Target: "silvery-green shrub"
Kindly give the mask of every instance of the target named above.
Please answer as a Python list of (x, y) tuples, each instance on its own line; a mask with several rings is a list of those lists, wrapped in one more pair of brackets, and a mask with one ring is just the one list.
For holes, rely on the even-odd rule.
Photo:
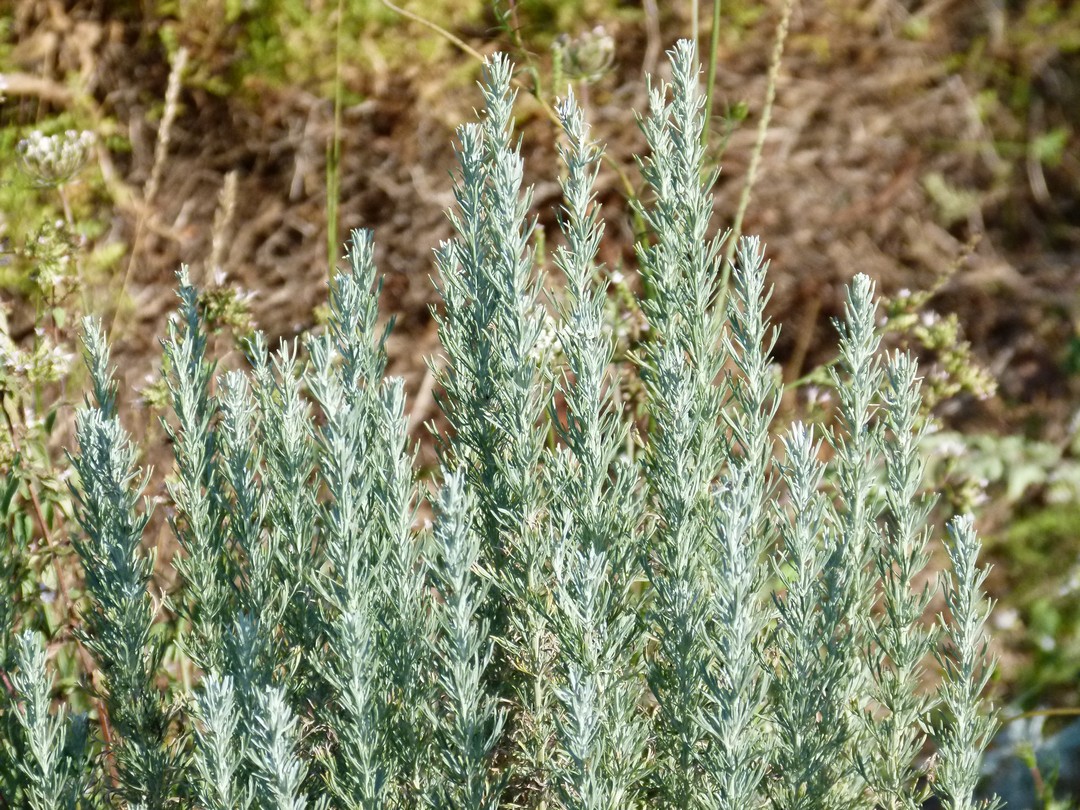
[[(451, 238), (436, 250), (440, 355), (432, 360), (446, 429), (438, 434), (439, 472), (430, 483), (417, 479), (402, 380), (385, 377), (388, 327), (380, 327), (373, 235), (358, 230), (348, 246), (349, 269), (331, 280), (329, 325), (300, 345), (250, 342), (250, 370), (217, 374), (195, 288), (181, 272), (179, 312), (163, 345), (171, 412), (165, 423), (176, 458), (167, 507), (182, 585), (166, 604), (182, 620), (177, 649), (200, 673), (192, 692), (161, 688), (165, 647), (150, 586), (155, 561), (141, 543), (149, 514), (136, 447), (122, 425), (106, 340), (96, 323), (85, 324), (85, 353), (94, 388), (78, 418), (74, 489), (85, 590), (80, 639), (94, 658), (103, 710), (89, 720), (52, 712), (45, 655), (33, 635), (20, 636), (5, 718), (5, 756), (22, 764), (4, 783), (10, 807), (387, 808), (916, 808), (933, 792), (947, 808), (974, 808), (980, 756), (997, 724), (979, 697), (991, 672), (983, 627), (988, 611), (970, 516), (948, 524), (945, 614), (934, 623), (924, 576), (934, 534), (919, 445), (926, 431), (915, 360), (880, 352), (871, 279), (857, 275), (849, 286), (833, 376), (840, 408), (834, 428), (775, 424), (782, 390), (773, 363), (765, 247), (755, 238), (739, 239), (727, 286), (702, 140), (703, 103), (694, 48), (683, 41), (671, 52), (671, 82), (650, 85), (640, 213), (651, 232), (637, 252), (648, 337), (618, 363), (598, 251), (605, 227), (593, 187), (602, 153), (572, 95), (560, 103), (563, 206), (554, 260), (564, 284), (549, 288), (534, 247), (530, 196), (513, 120), (513, 67), (501, 56), (486, 63), (482, 120), (459, 128)], [(630, 407), (621, 384), (630, 375), (643, 382), (643, 412)], [(924, 688), (936, 659), (943, 673), (937, 691)]]

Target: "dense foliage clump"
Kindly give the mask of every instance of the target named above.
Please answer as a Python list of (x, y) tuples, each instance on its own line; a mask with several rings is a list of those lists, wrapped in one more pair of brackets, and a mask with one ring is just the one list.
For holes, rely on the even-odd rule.
[[(78, 418), (74, 492), (86, 596), (79, 638), (97, 666), (100, 701), (91, 717), (50, 711), (50, 677), (39, 638), (4, 624), (12, 671), (0, 770), (9, 807), (625, 808), (913, 808), (935, 792), (944, 807), (972, 809), (981, 753), (996, 725), (979, 705), (988, 674), (977, 540), (968, 516), (950, 522), (941, 625), (925, 617), (932, 593), (919, 582), (930, 555), (932, 501), (921, 493), (923, 420), (918, 371), (910, 356), (879, 353), (873, 283), (863, 275), (851, 282), (833, 378), (840, 405), (836, 430), (774, 425), (782, 388), (772, 366), (764, 248), (755, 238), (739, 239), (729, 277), (723, 270), (724, 235), (710, 236), (713, 175), (704, 173), (703, 104), (694, 49), (684, 41), (671, 54), (673, 82), (654, 86), (642, 124), (650, 149), (640, 166), (652, 193), (639, 212), (652, 234), (638, 251), (649, 337), (618, 359), (597, 253), (604, 227), (592, 190), (600, 153), (572, 96), (560, 103), (564, 238), (553, 257), (566, 282), (549, 310), (531, 239), (530, 199), (513, 130), (512, 65), (500, 56), (486, 64), (483, 120), (459, 128), (453, 238), (437, 249), (442, 357), (433, 362), (446, 424), (433, 494), (420, 487), (410, 450), (402, 381), (385, 378), (387, 329), (379, 328), (372, 236), (356, 231), (347, 252), (350, 270), (332, 280), (328, 328), (301, 347), (250, 341), (250, 372), (214, 373), (198, 292), (180, 273), (180, 310), (163, 345), (175, 462), (168, 517), (183, 551), (176, 563), (183, 585), (167, 606), (184, 620), (179, 649), (200, 674), (191, 689), (161, 690), (164, 646), (149, 585), (155, 562), (139, 545), (148, 517), (136, 448), (119, 421), (106, 336), (88, 319), (83, 343), (94, 391)], [(639, 411), (623, 398), (623, 360), (644, 383)], [(935, 692), (923, 688), (934, 655), (944, 671)]]

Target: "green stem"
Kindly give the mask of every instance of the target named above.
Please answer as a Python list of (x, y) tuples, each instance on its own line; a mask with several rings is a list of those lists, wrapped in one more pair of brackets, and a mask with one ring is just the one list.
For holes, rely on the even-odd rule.
[(778, 25), (769, 70), (764, 107), (758, 128), (756, 141), (735, 218), (725, 249), (717, 311), (722, 312), (725, 305), (730, 274), (730, 267), (738, 241), (742, 233), (742, 225), (759, 168), (765, 139), (771, 119), (772, 111), (775, 99), (778, 75), (795, 0), (785, 0), (780, 21)]
[(387, 0), (381, 0), (384, 6), (408, 19), (420, 24), (428, 28), (449, 41), (457, 47), (481, 62), (485, 61), (485, 56), (469, 45), (463, 40), (441, 26), (415, 13), (402, 8)]
[(340, 198), (340, 164), (341, 130), (343, 98), (342, 61), (344, 0), (338, 0), (337, 9), (335, 53), (334, 102), (334, 120), (332, 138), (328, 151), (326, 172), (327, 200), (327, 266), (332, 269), (336, 266), (338, 246), (338, 213)]
[[(432, 30), (481, 63), (486, 62), (486, 57), (463, 40), (441, 26), (415, 13), (401, 8), (389, 0), (380, 0), (386, 7), (399, 14)], [(613, 168), (620, 180), (627, 198), (631, 202), (637, 199), (637, 192), (627, 172), (606, 152), (602, 157), (603, 162)], [(561, 128), (561, 124), (555, 110), (541, 97), (538, 78), (532, 88), (525, 86), (523, 82), (515, 76), (512, 82), (534, 96), (547, 117)], [(631, 215), (636, 243), (647, 239), (647, 229), (643, 218), (635, 206), (631, 206)]]
[[(702, 131), (702, 143), (707, 146), (709, 140), (714, 103), (714, 96), (719, 47), (721, 8), (722, 0), (714, 0), (711, 29), (705, 105), (705, 125)], [(695, 5), (695, 28), (696, 30), (696, 3)], [(697, 37), (695, 29), (695, 42)]]

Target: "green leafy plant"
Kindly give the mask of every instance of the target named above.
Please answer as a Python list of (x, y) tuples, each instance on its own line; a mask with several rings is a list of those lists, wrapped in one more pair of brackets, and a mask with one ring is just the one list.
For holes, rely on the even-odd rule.
[[(448, 428), (439, 438), (441, 470), (431, 496), (415, 477), (401, 380), (385, 379), (387, 328), (380, 328), (372, 236), (355, 231), (347, 252), (349, 271), (333, 278), (326, 331), (272, 352), (258, 333), (248, 344), (251, 371), (216, 374), (199, 293), (181, 271), (179, 314), (164, 343), (169, 432), (177, 463), (169, 488), (168, 519), (181, 546), (181, 587), (159, 606), (148, 588), (155, 560), (140, 544), (149, 515), (136, 448), (122, 425), (105, 336), (93, 320), (83, 324), (92, 395), (78, 415), (73, 488), (85, 589), (79, 637), (93, 656), (100, 707), (87, 728), (47, 714), (48, 674), (31, 636), (19, 641), (18, 674), (3, 713), (7, 762), (24, 762), (1, 782), (8, 806), (453, 808), (778, 807), (916, 807), (931, 789), (947, 808), (994, 807), (975, 798), (980, 756), (997, 724), (980, 699), (990, 671), (983, 626), (988, 610), (971, 517), (951, 522), (945, 616), (928, 621), (929, 589), (916, 584), (928, 558), (930, 500), (921, 495), (923, 422), (917, 366), (906, 354), (880, 357), (873, 283), (858, 275), (850, 286), (833, 377), (841, 408), (836, 430), (774, 425), (781, 390), (772, 363), (764, 246), (755, 238), (739, 238), (726, 290), (723, 234), (710, 236), (712, 173), (704, 172), (704, 104), (694, 46), (681, 41), (672, 52), (672, 83), (651, 85), (642, 169), (653, 195), (640, 211), (652, 234), (637, 254), (649, 296), (641, 303), (651, 328), (631, 357), (645, 385), (641, 417), (622, 408), (605, 305), (608, 281), (595, 258), (604, 227), (592, 190), (600, 153), (572, 96), (559, 104), (565, 197), (555, 261), (567, 282), (549, 314), (533, 245), (530, 200), (513, 123), (512, 65), (499, 55), (485, 65), (483, 120), (459, 128), (453, 238), (438, 248), (441, 357), (433, 360)], [(203, 674), (191, 695), (179, 681), (162, 690), (162, 608), (180, 616), (182, 651)], [(944, 669), (937, 692), (922, 689), (934, 653)], [(933, 764), (920, 758), (929, 737), (937, 744)], [(430, 529), (417, 518), (433, 505)]]

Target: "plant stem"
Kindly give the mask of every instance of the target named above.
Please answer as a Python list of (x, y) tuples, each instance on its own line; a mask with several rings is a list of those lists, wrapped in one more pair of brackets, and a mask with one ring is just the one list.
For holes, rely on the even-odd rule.
[(765, 139), (771, 119), (772, 110), (775, 99), (778, 75), (795, 0), (785, 0), (780, 21), (777, 27), (767, 82), (765, 102), (759, 124), (756, 141), (733, 225), (727, 242), (723, 264), (719, 303), (721, 310), (726, 303), (727, 290), (730, 273), (730, 265), (733, 258), (735, 249), (742, 232), (742, 225), (760, 164)]
[(334, 118), (331, 144), (328, 149), (326, 172), (327, 202), (327, 266), (332, 272), (336, 266), (336, 253), (338, 249), (338, 213), (340, 198), (340, 171), (341, 129), (343, 98), (342, 63), (343, 26), (344, 5), (343, 0), (338, 0), (337, 9), (335, 48), (334, 101)]
[(484, 55), (469, 45), (462, 39), (446, 29), (420, 15), (402, 8), (387, 0), (381, 0), (384, 6), (405, 17), (428, 28), (449, 41), (457, 47), (482, 63), (485, 59)]
[[(705, 104), (705, 125), (702, 132), (702, 143), (707, 146), (709, 140), (714, 103), (714, 95), (719, 46), (720, 22), (722, 0), (714, 0), (712, 18)], [(697, 42), (697, 5), (695, 2), (695, 28), (694, 41)]]
[[(459, 37), (441, 26), (415, 13), (399, 7), (389, 0), (380, 0), (383, 5), (399, 14), (432, 30), (481, 63), (487, 58)], [(622, 185), (628, 200), (632, 201), (637, 198), (637, 192), (627, 172), (609, 155), (605, 153), (601, 159), (615, 171)], [(558, 126), (561, 126), (558, 116), (552, 106), (539, 96), (539, 84), (534, 88), (529, 88), (515, 76), (512, 80), (514, 85), (523, 89), (533, 95), (548, 118)], [(639, 212), (632, 208), (631, 216), (634, 226), (635, 242), (639, 242), (647, 237), (647, 228)]]

